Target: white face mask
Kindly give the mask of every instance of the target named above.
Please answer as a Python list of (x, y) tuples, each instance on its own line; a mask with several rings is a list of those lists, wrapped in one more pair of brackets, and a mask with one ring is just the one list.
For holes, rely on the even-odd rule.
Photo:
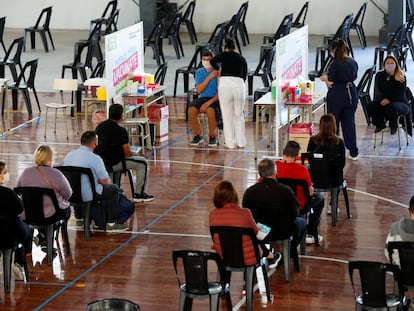
[(393, 63), (388, 63), (390, 64), (385, 64), (385, 71), (389, 74), (393, 74), (395, 73), (396, 65)]
[(212, 68), (212, 65), (211, 67), (210, 61), (208, 61), (202, 60), (202, 65), (206, 70), (207, 68), (207, 70)]
[(10, 175), (7, 171), (7, 173), (3, 175), (3, 186), (7, 186), (10, 180)]

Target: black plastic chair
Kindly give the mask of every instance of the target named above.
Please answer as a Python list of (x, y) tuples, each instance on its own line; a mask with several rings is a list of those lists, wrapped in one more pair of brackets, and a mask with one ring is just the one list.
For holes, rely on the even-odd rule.
[(90, 21), (90, 30), (92, 30), (94, 26), (94, 24), (99, 23), (100, 23), (105, 26), (105, 31), (108, 26), (110, 20), (112, 16), (116, 13), (118, 2), (117, 0), (113, 0), (108, 2), (100, 18), (97, 18)]
[(296, 18), (293, 22), (291, 27), (296, 28), (300, 28), (304, 26), (309, 6), (309, 1), (307, 1), (302, 7), (298, 14)]
[(319, 49), (323, 49), (328, 51), (329, 54), (329, 52), (330, 44), (335, 40), (340, 38), (344, 40), (347, 44), (351, 55), (354, 57), (353, 49), (352, 46), (349, 35), (354, 16), (353, 13), (349, 13), (351, 14), (346, 15), (343, 21), (342, 22), (339, 26), (335, 34), (332, 34), (324, 36), (323, 41), (323, 45), (317, 47), (317, 54)]
[(367, 4), (367, 2), (364, 2), (361, 6), (352, 23), (350, 27), (350, 28), (355, 30), (358, 36), (361, 46), (363, 49), (367, 46), (366, 41), (366, 39), (363, 27), (363, 23), (365, 15)]
[[(18, 100), (18, 91), (20, 90), (23, 96), (29, 116), (32, 116), (32, 106), (30, 96), (30, 90), (32, 90), (36, 100), (39, 111), (41, 113), (41, 109), (35, 86), (35, 81), (38, 64), (38, 58), (30, 61), (26, 62), (23, 68), (16, 81), (9, 85), (8, 84), (8, 88), (12, 91), (12, 96), (13, 106), (17, 108)], [(28, 73), (28, 78), (27, 75), (27, 71)]]
[(247, 74), (248, 82), (248, 95), (253, 95), (253, 77), (261, 77), (264, 87), (269, 87), (273, 81), (272, 68), (272, 64), (274, 59), (275, 53), (275, 45), (269, 45), (271, 46), (264, 47), (259, 62), (257, 66), (254, 70), (249, 70)]
[(166, 30), (165, 35), (164, 33), (161, 37), (160, 44), (160, 48), (161, 52), (163, 50), (162, 45), (163, 39), (168, 39), (171, 44), (172, 42), (176, 55), (177, 59), (180, 59), (182, 55), (184, 58), (184, 53), (182, 44), (180, 36), (180, 27), (182, 15), (181, 13), (177, 13), (169, 26)]
[[(88, 37), (86, 40), (82, 39), (75, 42), (74, 47), (75, 54), (76, 52), (82, 44), (86, 44), (89, 41), (91, 41), (93, 45), (93, 50), (92, 57), (95, 57), (98, 63), (104, 60), (103, 53), (100, 44), (101, 32), (102, 26), (102, 22), (99, 21), (95, 23), (93, 28)], [(91, 61), (92, 63), (92, 59), (91, 57)]]
[(392, 54), (396, 57), (401, 66), (401, 61), (402, 61), (401, 57), (403, 56), (403, 44), (406, 37), (407, 29), (407, 23), (404, 23), (397, 28), (390, 38), (389, 42), (385, 45), (378, 46), (375, 48), (374, 61), (374, 65), (378, 64), (377, 68), (382, 71), (383, 67), (383, 63), (385, 56), (385, 52), (387, 55)]
[(209, 49), (213, 51), (214, 55), (216, 55), (222, 52), (223, 52), (224, 41), (226, 36), (226, 31), (228, 27), (228, 22), (223, 22), (216, 25), (207, 42), (203, 44), (197, 45), (196, 47), (197, 49), (200, 45), (204, 49)]
[[(99, 61), (94, 68), (89, 78), (91, 79), (94, 78), (101, 78), (104, 76), (105, 68), (105, 59)], [(85, 87), (83, 82), (78, 84), (78, 88), (76, 91), (76, 102), (77, 112), (80, 112), (82, 109), (82, 92), (85, 91)]]
[(336, 39), (341, 38), (348, 42), (349, 36), (349, 34), (353, 20), (354, 15), (355, 14), (351, 13), (347, 15), (346, 15), (334, 34), (325, 35), (323, 39), (323, 44), (324, 44), (329, 46), (331, 42), (335, 40)]
[(24, 31), (24, 52), (26, 49), (26, 37), (28, 32), (30, 33), (31, 45), (31, 49), (35, 49), (35, 35), (37, 31), (40, 35), (44, 48), (45, 52), (49, 52), (46, 34), (49, 36), (50, 42), (52, 46), (53, 50), (55, 50), (55, 48), (51, 33), (49, 28), (52, 11), (52, 6), (44, 8), (41, 13), (33, 27), (25, 28)]
[(4, 53), (7, 53), (7, 51), (4, 41), (3, 37), (4, 33), (6, 18), (5, 16), (0, 18), (0, 42), (2, 46)]
[[(404, 291), (414, 287), (414, 242), (406, 241), (390, 241), (387, 246), (390, 262), (400, 266), (402, 280), (401, 281), (404, 287)], [(396, 254), (393, 252), (396, 251)]]
[(316, 55), (315, 69), (308, 72), (308, 77), (311, 81), (315, 81), (316, 77), (320, 77), (326, 73), (327, 73), (329, 67), (333, 60), (333, 58), (326, 50), (324, 51), (321, 50), (319, 54)]
[[(300, 215), (306, 219), (309, 217), (313, 217), (313, 212), (310, 207), (311, 197), (309, 191), (309, 187), (306, 180), (304, 179), (282, 178), (278, 178), (277, 180), (281, 183), (282, 183), (290, 187), (295, 194), (296, 195), (299, 188), (301, 188), (304, 195), (306, 199), (306, 203), (304, 207), (300, 212)], [(319, 245), (319, 238), (317, 228), (316, 229), (315, 227), (316, 231), (314, 234), (315, 241), (315, 245)], [(306, 250), (306, 246), (303, 242), (303, 244), (301, 244), (302, 255), (304, 250), (305, 252)]]
[[(105, 217), (104, 210), (102, 206), (102, 200), (100, 195), (96, 192), (93, 174), (90, 168), (79, 167), (73, 166), (58, 166), (55, 168), (63, 173), (69, 182), (71, 186), (73, 193), (69, 200), (71, 204), (74, 208), (81, 207), (84, 222), (84, 239), (89, 241), (90, 237), (90, 224), (91, 206), (94, 205), (98, 208), (98, 214), (101, 218), (95, 223), (103, 224), (103, 228), (105, 228)], [(82, 197), (82, 183), (87, 182), (91, 185), (93, 200), (91, 201), (85, 201)]]
[[(24, 259), (23, 266), (25, 272), (25, 276), (24, 280), (26, 283), (29, 279), (29, 273), (25, 253), (25, 249), (21, 243), (17, 243), (10, 238), (10, 227), (11, 219), (5, 219), (0, 219), (0, 253), (3, 258), (3, 273), (4, 289), (5, 293), (9, 293), (11, 286), (11, 280), (13, 261), (13, 253), (20, 252), (20, 257)], [(11, 221), (15, 221), (14, 219)]]
[[(414, 62), (414, 43), (412, 38), (414, 27), (414, 14), (411, 14), (409, 20), (407, 21), (406, 32), (406, 37), (404, 41), (403, 40), (403, 44), (409, 48), (413, 60)], [(1, 36), (1, 31), (0, 34)]]
[(120, 9), (116, 9), (115, 11), (110, 17), (105, 25), (107, 26), (103, 32), (104, 35), (107, 35), (112, 33), (118, 31), (118, 25), (117, 27), (118, 22)]
[(373, 65), (365, 71), (358, 84), (357, 87), (360, 102), (368, 125), (372, 124), (371, 118), (368, 111), (368, 107), (372, 100), (371, 99), (370, 92), (372, 80), (375, 73), (376, 66), (374, 65)]
[(196, 46), (195, 52), (192, 57), (188, 65), (186, 66), (177, 68), (175, 74), (174, 88), (173, 97), (176, 97), (177, 84), (179, 75), (182, 74), (184, 79), (184, 92), (188, 92), (189, 88), (189, 76), (191, 73), (194, 77), (197, 69), (200, 68), (201, 64), (202, 52), (203, 54), (204, 48), (201, 46)]
[[(267, 298), (270, 302), (272, 298), (270, 294), (266, 266), (266, 259), (260, 257), (259, 247), (255, 232), (250, 228), (223, 226), (210, 226), (210, 232), (213, 240), (218, 237), (222, 253), (221, 255), (226, 271), (229, 271), (228, 280), (230, 284), (231, 272), (244, 272), (246, 291), (246, 310), (251, 311), (253, 308), (253, 281), (255, 272), (257, 267), (261, 267), (263, 274), (266, 288)], [(250, 239), (253, 246), (257, 262), (253, 265), (246, 265), (244, 261), (243, 242), (244, 237)]]
[(3, 78), (5, 77), (5, 71), (4, 67), (7, 66), (9, 67), (13, 81), (17, 80), (19, 74), (17, 71), (17, 65), (21, 72), (23, 68), (21, 64), (21, 55), (23, 50), (24, 44), (24, 38), (20, 37), (13, 40), (6, 53), (4, 57), (0, 62), (0, 77)]
[[(191, 310), (193, 298), (210, 298), (210, 311), (219, 311), (219, 299), (220, 295), (225, 295), (227, 303), (228, 310), (232, 310), (230, 291), (230, 286), (228, 278), (224, 265), (218, 253), (194, 250), (172, 250), (173, 262), (180, 290), (179, 311)], [(216, 272), (213, 280), (212, 275), (213, 266), (208, 263), (213, 261), (216, 265), (215, 270)], [(179, 261), (182, 261), (183, 267), (178, 266)]]
[(102, 299), (98, 300), (88, 303), (86, 310), (87, 311), (114, 311), (118, 310), (127, 311), (140, 311), (140, 309), (139, 305), (129, 300), (120, 298), (109, 298), (105, 299)]
[(227, 24), (225, 36), (226, 39), (232, 39), (235, 43), (235, 45), (239, 53), (242, 54), (242, 52), (240, 44), (238, 37), (238, 32), (240, 27), (241, 21), (241, 16), (239, 11), (238, 13), (234, 14), (228, 24)]
[(196, 1), (192, 0), (188, 5), (183, 15), (181, 20), (181, 24), (185, 24), (189, 34), (190, 38), (192, 44), (195, 44), (198, 40), (197, 41), (197, 36), (193, 21), (193, 18)]
[[(305, 165), (306, 160), (309, 165), (309, 170), (315, 191), (324, 192), (330, 192), (331, 194), (332, 226), (336, 226), (337, 222), (337, 217), (338, 197), (339, 191), (342, 191), (344, 198), (348, 219), (352, 218), (350, 211), (346, 180), (343, 179), (342, 172), (340, 172), (340, 176), (336, 176), (333, 178), (333, 171), (339, 160), (339, 155), (328, 155), (321, 153), (314, 152), (316, 153), (307, 152), (301, 154), (302, 165)], [(334, 183), (333, 179), (337, 179), (338, 181)]]
[(246, 25), (245, 20), (247, 14), (248, 6), (248, 1), (242, 3), (237, 13), (240, 15), (240, 20), (239, 27), (238, 31), (239, 31), (243, 46), (246, 46), (246, 44), (250, 44), (250, 42)]
[(162, 47), (161, 38), (163, 30), (163, 21), (158, 21), (160, 22), (157, 22), (152, 30), (149, 35), (147, 39), (144, 40), (144, 53), (146, 47), (149, 46), (152, 48), (153, 52), (153, 57), (156, 61), (158, 66), (165, 62), (164, 53), (163, 55)]
[(154, 82), (159, 84), (160, 85), (164, 85), (164, 81), (165, 81), (166, 74), (168, 67), (168, 62), (161, 64), (158, 66), (156, 71), (154, 75)]
[(291, 29), (293, 17), (293, 13), (292, 13), (285, 16), (284, 17), (278, 28), (275, 33), (276, 34), (270, 34), (264, 35), (263, 40), (263, 44), (270, 43), (274, 44), (275, 45), (277, 40), (289, 34)]
[[(14, 189), (17, 194), (21, 195), (24, 204), (25, 214), (25, 221), (32, 229), (44, 229), (47, 243), (47, 256), (48, 264), (51, 265), (53, 258), (53, 249), (54, 231), (61, 227), (61, 229), (66, 255), (70, 255), (71, 253), (67, 229), (67, 224), (63, 212), (59, 207), (55, 192), (52, 188), (30, 187), (16, 187)], [(44, 214), (43, 205), (46, 198), (52, 201), (55, 208), (55, 214), (49, 218), (45, 218)]]
[(79, 42), (79, 44), (75, 45), (75, 54), (74, 59), (72, 63), (62, 65), (62, 73), (61, 77), (64, 78), (65, 73), (66, 69), (70, 69), (72, 72), (72, 79), (78, 79), (78, 70), (80, 75), (82, 83), (87, 80), (87, 76), (86, 69), (92, 69), (92, 60), (94, 49), (94, 41), (87, 41), (85, 42)]
[[(406, 301), (401, 280), (401, 274), (399, 266), (380, 262), (364, 261), (350, 261), (348, 264), (350, 278), (353, 288), (356, 306), (355, 305), (355, 310), (365, 310), (373, 308), (385, 308), (388, 310), (405, 310), (401, 307), (405, 306)], [(354, 282), (354, 270), (359, 270), (360, 282)], [(387, 288), (394, 288), (394, 292), (387, 292)], [(386, 276), (392, 274), (393, 278), (389, 277)]]

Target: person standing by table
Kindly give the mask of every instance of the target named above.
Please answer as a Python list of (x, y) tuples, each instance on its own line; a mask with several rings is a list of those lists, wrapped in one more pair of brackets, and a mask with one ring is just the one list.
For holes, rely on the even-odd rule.
[(223, 122), (223, 129), (226, 147), (232, 149), (236, 147), (244, 148), (246, 144), (245, 129), (244, 109), (246, 97), (245, 92), (245, 81), (247, 74), (247, 63), (244, 57), (239, 54), (235, 49), (235, 44), (233, 40), (227, 38), (225, 45), (225, 51), (212, 58), (210, 62), (214, 69), (220, 70), (220, 76), (218, 88), (218, 93)]
[(328, 86), (327, 101), (327, 112), (331, 113), (335, 116), (336, 120), (337, 129), (339, 129), (339, 123), (341, 123), (342, 130), (345, 146), (350, 152), (349, 159), (357, 160), (359, 155), (357, 143), (355, 124), (355, 112), (357, 108), (358, 98), (358, 92), (354, 83), (357, 77), (358, 65), (356, 61), (349, 56), (349, 49), (346, 43), (343, 39), (336, 39), (331, 43), (330, 50), (333, 60), (328, 70), (327, 75), (321, 76), (320, 80), (325, 82)]

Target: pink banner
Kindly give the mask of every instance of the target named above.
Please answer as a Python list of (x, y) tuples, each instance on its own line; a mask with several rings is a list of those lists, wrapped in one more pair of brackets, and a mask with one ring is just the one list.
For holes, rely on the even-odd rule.
[(284, 81), (293, 79), (298, 77), (302, 72), (302, 56), (299, 57), (299, 58), (288, 67), (286, 71), (282, 73), (282, 80)]
[(121, 81), (127, 77), (128, 75), (138, 67), (138, 52), (136, 52), (132, 54), (124, 61), (121, 64), (114, 68), (113, 73), (113, 86), (115, 86)]

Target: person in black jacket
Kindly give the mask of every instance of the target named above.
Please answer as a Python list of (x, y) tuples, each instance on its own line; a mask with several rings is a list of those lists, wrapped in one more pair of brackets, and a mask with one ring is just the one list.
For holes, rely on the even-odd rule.
[(9, 180), (9, 174), (5, 162), (0, 161), (0, 199), (1, 203), (0, 214), (0, 235), (2, 240), (1, 243), (2, 248), (12, 248), (18, 244), (16, 243), (22, 243), (25, 248), (18, 248), (15, 253), (15, 262), (12, 270), (16, 280), (23, 280), (23, 264), (25, 261), (25, 255), (31, 251), (31, 232), (29, 226), (20, 219), (19, 215), (23, 210), (23, 202), (12, 189), (6, 187)]
[(399, 65), (397, 60), (393, 55), (388, 55), (384, 61), (384, 70), (377, 73), (375, 78), (374, 93), (374, 101), (368, 106), (368, 110), (372, 118), (373, 124), (376, 126), (375, 131), (376, 133), (380, 132), (386, 128), (386, 122), (388, 119), (391, 134), (396, 134), (398, 125), (397, 120), (399, 115), (407, 115), (410, 111), (406, 95), (406, 79), (403, 71)]
[(246, 190), (243, 197), (242, 206), (251, 210), (253, 217), (257, 223), (262, 223), (272, 228), (269, 234), (264, 241), (273, 241), (286, 239), (293, 235), (294, 237), (292, 243), (293, 247), (297, 247), (303, 239), (306, 233), (306, 220), (299, 216), (299, 203), (293, 191), (287, 186), (278, 182), (276, 178), (277, 174), (276, 167), (274, 161), (270, 159), (263, 159), (258, 166), (259, 174), (262, 180), (253, 185)]

